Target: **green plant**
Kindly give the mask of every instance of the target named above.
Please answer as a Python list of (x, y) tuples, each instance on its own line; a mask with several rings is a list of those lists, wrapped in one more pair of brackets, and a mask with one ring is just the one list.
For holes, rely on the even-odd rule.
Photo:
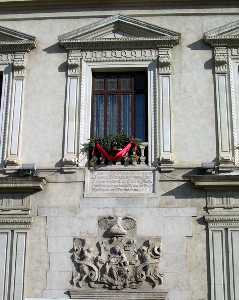
[[(83, 144), (81, 151), (82, 152), (88, 155), (88, 162), (90, 167), (94, 167), (99, 163), (102, 158), (100, 154), (95, 151), (95, 147), (97, 143), (98, 144), (100, 145), (107, 151), (109, 155), (114, 156), (117, 152), (118, 151), (123, 148), (131, 142), (133, 141), (138, 145), (140, 142), (140, 140), (130, 137), (123, 133), (121, 133), (114, 135), (110, 135), (103, 137), (92, 137), (90, 138), (88, 143)], [(137, 157), (138, 157), (135, 151), (131, 150), (129, 154), (129, 156), (131, 161)], [(127, 157), (124, 161), (124, 165), (129, 163), (129, 159)]]

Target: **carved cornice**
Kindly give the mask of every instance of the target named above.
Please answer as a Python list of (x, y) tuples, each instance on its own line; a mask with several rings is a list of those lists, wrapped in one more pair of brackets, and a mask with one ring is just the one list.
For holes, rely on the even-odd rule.
[(39, 177), (15, 177), (10, 176), (6, 177), (0, 177), (0, 193), (1, 191), (20, 192), (28, 192), (39, 191), (43, 190), (45, 185), (46, 185), (46, 181), (45, 178)]
[(23, 215), (25, 216), (19, 215), (0, 215), (0, 228), (15, 229), (28, 229), (31, 227), (32, 223), (32, 217), (29, 215)]
[(32, 36), (4, 27), (0, 26), (0, 52), (12, 53), (17, 52), (27, 52), (31, 50), (36, 47), (36, 38)]
[(235, 46), (239, 46), (239, 21), (237, 21), (221, 26), (209, 31), (204, 34), (204, 38), (205, 42), (215, 47), (226, 46), (226, 47)]
[(206, 215), (204, 216), (205, 220), (208, 224), (209, 227), (238, 227), (239, 225), (239, 213), (236, 215), (232, 215), (234, 214), (228, 215), (219, 214), (217, 215)]
[(179, 43), (180, 35), (179, 33), (162, 28), (127, 16), (117, 15), (99, 21), (95, 23), (88, 25), (63, 35), (59, 36), (59, 44), (68, 50), (76, 49), (93, 50), (102, 49), (100, 50), (133, 49), (167, 47), (172, 47)]

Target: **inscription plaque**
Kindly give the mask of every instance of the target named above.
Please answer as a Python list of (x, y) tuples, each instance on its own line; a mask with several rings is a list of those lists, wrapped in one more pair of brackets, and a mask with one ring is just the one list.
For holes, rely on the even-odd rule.
[(133, 171), (111, 170), (107, 171), (103, 171), (89, 171), (86, 180), (86, 188), (85, 192), (88, 193), (98, 194), (107, 193), (117, 193), (122, 194), (126, 193), (133, 194), (137, 193), (141, 194), (154, 193), (154, 175), (153, 171)]

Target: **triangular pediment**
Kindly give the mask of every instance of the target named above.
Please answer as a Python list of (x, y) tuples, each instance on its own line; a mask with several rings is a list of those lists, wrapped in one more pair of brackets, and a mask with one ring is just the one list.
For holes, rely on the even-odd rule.
[(239, 45), (239, 19), (238, 21), (232, 22), (216, 28), (205, 33), (204, 36), (205, 41), (214, 46), (228, 46)]
[(119, 43), (130, 42), (132, 45), (132, 42), (147, 41), (151, 45), (153, 42), (159, 44), (175, 45), (179, 42), (180, 34), (176, 32), (154, 25), (145, 22), (126, 16), (121, 15), (117, 15), (112, 17), (104, 19), (90, 25), (85, 26), (60, 36), (59, 37), (59, 43), (63, 46), (68, 49), (77, 48), (81, 49), (86, 43), (89, 47), (90, 44), (95, 45), (101, 43)]
[(36, 43), (36, 38), (30, 35), (25, 34), (5, 27), (0, 26), (0, 51), (3, 52), (8, 52), (25, 51), (29, 51), (35, 47)]

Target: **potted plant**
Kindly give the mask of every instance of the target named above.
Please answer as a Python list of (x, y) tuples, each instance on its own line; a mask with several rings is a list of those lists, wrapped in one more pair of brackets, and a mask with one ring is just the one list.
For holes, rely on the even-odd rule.
[(83, 144), (82, 152), (87, 154), (89, 167), (95, 167), (101, 163), (108, 164), (119, 162), (124, 165), (133, 164), (134, 162), (139, 163), (139, 151), (138, 146), (140, 141), (128, 136), (123, 133), (120, 133), (115, 135), (110, 135), (102, 137), (91, 137), (88, 143)]

